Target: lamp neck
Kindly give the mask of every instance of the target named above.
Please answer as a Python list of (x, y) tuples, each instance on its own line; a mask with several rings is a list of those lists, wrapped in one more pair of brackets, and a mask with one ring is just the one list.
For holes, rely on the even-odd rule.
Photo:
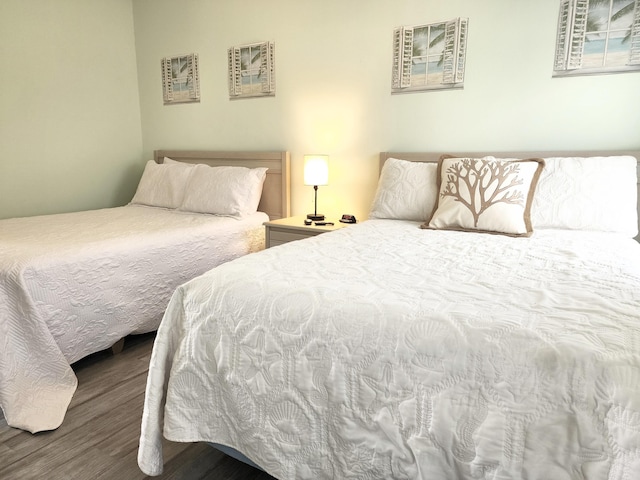
[(317, 215), (317, 197), (318, 185), (314, 185), (314, 215), (318, 216)]

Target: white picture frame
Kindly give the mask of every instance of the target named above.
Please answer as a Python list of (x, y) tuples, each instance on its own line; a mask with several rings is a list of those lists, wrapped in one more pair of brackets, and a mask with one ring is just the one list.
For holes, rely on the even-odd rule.
[(449, 21), (411, 26), (402, 26), (394, 30), (393, 45), (392, 94), (432, 90), (464, 88), (464, 80), (467, 40), (468, 36), (468, 18), (459, 17)]
[(200, 96), (198, 55), (193, 53), (191, 54), (181, 55), (163, 58), (161, 62), (162, 68), (163, 101), (165, 105), (169, 104), (199, 102)]
[(635, 72), (640, 71), (640, 0), (559, 0), (560, 8), (558, 20), (553, 77), (613, 73)]
[(275, 96), (275, 46), (273, 42), (262, 42), (235, 46), (228, 49), (228, 82), (230, 99), (254, 97)]

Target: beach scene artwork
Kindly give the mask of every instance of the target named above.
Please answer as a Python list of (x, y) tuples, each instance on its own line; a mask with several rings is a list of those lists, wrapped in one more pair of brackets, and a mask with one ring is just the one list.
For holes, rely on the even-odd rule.
[(229, 73), (229, 88), (230, 98), (237, 98), (275, 95), (274, 42), (262, 42), (253, 44), (231, 47), (228, 51)]
[(411, 68), (411, 86), (432, 85), (438, 85), (444, 83), (444, 70), (443, 66), (444, 44), (445, 23), (439, 23), (420, 27), (414, 29)]
[(579, 75), (636, 71), (640, 70), (640, 0), (560, 0), (560, 7), (555, 57), (554, 76)]
[(261, 92), (262, 84), (260, 77), (260, 72), (262, 60), (261, 57), (261, 48), (258, 46), (248, 46), (240, 49), (240, 60), (241, 58), (240, 70), (241, 80), (243, 93), (250, 94), (256, 94)]
[(600, 67), (613, 68), (628, 65), (631, 52), (631, 37), (634, 14), (635, 0), (590, 0), (587, 18), (587, 25), (582, 62), (582, 68), (596, 68)]
[(394, 49), (392, 83), (392, 93), (402, 93), (436, 89), (463, 88), (468, 24), (468, 19), (460, 17), (449, 21), (420, 25), (400, 27), (394, 30)]
[(196, 54), (190, 54), (171, 57), (167, 57), (162, 60), (163, 90), (164, 104), (176, 103), (195, 102), (199, 101), (198, 58)]

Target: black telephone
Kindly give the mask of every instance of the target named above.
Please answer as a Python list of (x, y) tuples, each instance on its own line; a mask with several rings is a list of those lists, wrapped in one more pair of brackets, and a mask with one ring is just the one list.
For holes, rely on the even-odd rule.
[(341, 216), (340, 222), (345, 223), (356, 223), (357, 221), (355, 215), (345, 214)]

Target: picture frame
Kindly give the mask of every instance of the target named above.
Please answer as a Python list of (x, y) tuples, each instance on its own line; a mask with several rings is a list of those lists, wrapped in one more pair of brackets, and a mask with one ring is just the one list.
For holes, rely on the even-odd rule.
[(640, 71), (640, 0), (560, 0), (553, 73), (552, 77), (561, 77), (581, 75), (619, 73)]
[(262, 42), (235, 46), (228, 49), (228, 78), (230, 99), (254, 97), (275, 96), (275, 46), (273, 42)]
[(463, 89), (468, 33), (468, 18), (459, 17), (448, 21), (426, 24), (399, 27), (394, 30), (393, 41), (392, 94), (418, 92), (422, 91), (448, 89)]
[(200, 96), (198, 55), (193, 53), (189, 54), (163, 58), (161, 63), (162, 69), (163, 100), (165, 105), (180, 103), (200, 102)]

